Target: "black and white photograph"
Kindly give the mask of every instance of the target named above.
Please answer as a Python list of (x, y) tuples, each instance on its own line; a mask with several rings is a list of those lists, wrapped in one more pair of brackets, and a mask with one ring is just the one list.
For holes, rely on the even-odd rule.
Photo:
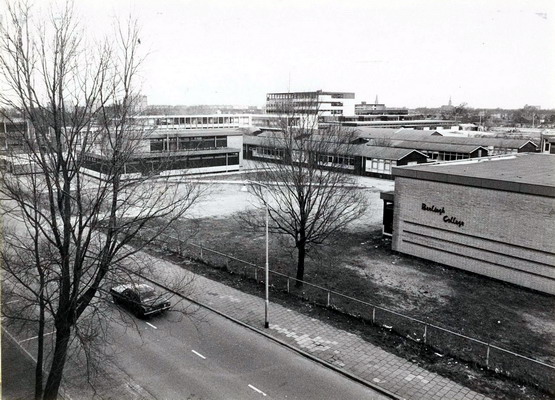
[(555, 3), (551, 0), (93, 0), (0, 0), (0, 398), (7, 400), (387, 400), (555, 400)]

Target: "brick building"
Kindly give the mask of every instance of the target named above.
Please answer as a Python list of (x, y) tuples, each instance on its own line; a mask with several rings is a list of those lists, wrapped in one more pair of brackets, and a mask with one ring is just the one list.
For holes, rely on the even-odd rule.
[(387, 206), (393, 202), (393, 250), (516, 284), (555, 295), (555, 158), (549, 154), (519, 153), (511, 155), (442, 163), (436, 163), (394, 168), (395, 186), (394, 198), (382, 196)]

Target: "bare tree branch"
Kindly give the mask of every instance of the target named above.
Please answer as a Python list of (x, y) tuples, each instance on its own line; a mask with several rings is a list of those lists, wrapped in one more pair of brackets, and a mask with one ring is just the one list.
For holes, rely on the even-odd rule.
[[(297, 286), (302, 286), (305, 256), (312, 247), (322, 244), (334, 234), (344, 229), (348, 224), (362, 215), (366, 207), (366, 200), (352, 176), (344, 171), (354, 166), (354, 159), (352, 155), (352, 144), (356, 138), (355, 132), (338, 126), (331, 126), (323, 130), (318, 128), (318, 106), (316, 102), (308, 102), (302, 106), (284, 100), (281, 108), (280, 125), (281, 131), (269, 135), (261, 145), (271, 157), (258, 171), (256, 180), (250, 186), (250, 190), (257, 199), (261, 207), (267, 208), (271, 222), (269, 229), (273, 232), (291, 237), (297, 250)], [(257, 215), (245, 215), (244, 219), (252, 226), (261, 226), (263, 223)], [(305, 114), (296, 113), (300, 106)]]
[[(0, 71), (1, 77), (0, 108), (5, 129), (2, 158), (9, 168), (2, 168), (0, 192), (3, 198), (2, 205), (13, 220), (13, 228), (7, 227), (2, 254), (3, 270), (11, 280), (10, 288), (20, 300), (17, 309), (5, 310), (11, 317), (19, 311), (19, 320), (38, 325), (39, 345), (35, 392), (36, 399), (56, 399), (67, 360), (74, 355), (84, 354), (91, 372), (95, 358), (94, 347), (98, 338), (106, 334), (108, 313), (103, 296), (104, 286), (131, 279), (132, 272), (146, 272), (147, 266), (134, 257), (142, 248), (128, 245), (148, 222), (156, 221), (156, 233), (160, 234), (186, 214), (190, 206), (197, 201), (202, 191), (194, 184), (173, 182), (159, 175), (158, 168), (130, 179), (126, 169), (130, 160), (140, 159), (144, 141), (152, 131), (136, 120), (138, 92), (137, 78), (143, 59), (138, 47), (139, 25), (133, 18), (117, 25), (113, 39), (97, 43), (89, 43), (78, 22), (71, 2), (43, 14), (23, 1), (7, 2), (7, 24), (0, 30)], [(54, 325), (53, 352), (48, 356), (43, 337), (46, 324)], [(100, 160), (102, 175), (92, 179), (89, 166), (91, 153)], [(179, 281), (171, 283), (184, 288), (189, 282)], [(42, 372), (45, 365), (48, 373), (44, 385)]]

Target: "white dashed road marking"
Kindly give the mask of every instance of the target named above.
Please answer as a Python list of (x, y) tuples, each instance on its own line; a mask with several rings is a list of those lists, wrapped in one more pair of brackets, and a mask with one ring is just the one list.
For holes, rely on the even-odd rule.
[(152, 324), (148, 322), (146, 322), (146, 324), (155, 329), (159, 329), (157, 327)]
[(203, 359), (206, 359), (206, 357), (194, 350), (191, 351), (198, 356)]
[[(31, 338), (24, 339), (18, 342), (18, 344), (38, 338), (40, 336), (36, 335), (38, 336), (29, 337)], [(53, 331), (48, 333), (47, 333), (42, 336), (45, 336), (50, 335), (55, 333), (55, 331)]]
[(266, 394), (257, 388), (252, 385), (249, 384), (248, 387), (257, 392), (263, 395), (263, 396), (267, 396)]

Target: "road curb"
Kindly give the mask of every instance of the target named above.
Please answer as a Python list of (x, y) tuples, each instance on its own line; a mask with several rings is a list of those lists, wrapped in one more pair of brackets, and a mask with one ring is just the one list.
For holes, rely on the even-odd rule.
[[(6, 336), (9, 340), (13, 342), (13, 345), (20, 349), (25, 355), (27, 357), (36, 365), (37, 361), (34, 356), (17, 341), (14, 335), (13, 335), (3, 326), (1, 326), (1, 334)], [(69, 395), (64, 387), (60, 387), (58, 395), (62, 400), (73, 400)], [(43, 373), (46, 379), (47, 377), (47, 371), (43, 369)], [(35, 379), (33, 376), (33, 380)]]
[(252, 331), (264, 336), (273, 341), (311, 360), (348, 378), (372, 389), (392, 399), (399, 400), (408, 400), (405, 398), (397, 395), (375, 384), (353, 374), (313, 355), (271, 335), (265, 331), (248, 324), (214, 308), (191, 298), (169, 288), (141, 274), (136, 274), (146, 280), (161, 287), (166, 290), (192, 303), (204, 308), (221, 316)]

